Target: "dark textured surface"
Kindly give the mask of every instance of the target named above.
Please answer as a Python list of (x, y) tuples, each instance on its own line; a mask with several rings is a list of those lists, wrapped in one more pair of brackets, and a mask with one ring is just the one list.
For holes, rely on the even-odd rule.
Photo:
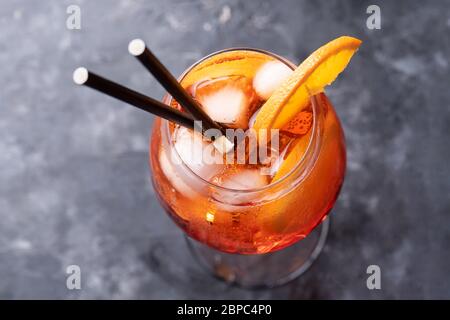
[[(0, 263), (0, 298), (354, 298), (450, 298), (450, 254), (450, 168), (449, 163), (450, 105), (449, 82), (450, 60), (450, 1), (378, 1), (382, 11), (382, 30), (367, 30), (366, 23), (368, 1), (175, 1), (1, 1), (0, 8)], [(289, 285), (266, 291), (248, 291), (230, 287), (203, 274), (188, 253), (181, 233), (163, 212), (153, 194), (147, 161), (148, 138), (152, 117), (90, 90), (72, 85), (71, 74), (76, 65), (84, 65), (106, 76), (156, 97), (162, 97), (163, 90), (126, 51), (128, 41), (136, 36), (143, 37), (174, 73), (178, 74), (196, 60), (213, 51), (233, 46), (248, 46), (266, 49), (300, 62), (310, 52), (327, 41), (343, 33), (361, 37), (364, 44), (346, 72), (328, 91), (344, 125), (348, 144), (348, 170), (343, 190), (333, 213), (332, 227), (324, 252), (306, 274)], [(67, 291), (65, 267), (77, 263), (82, 269), (82, 291)], [(82, 29), (73, 31), (65, 29), (66, 7), (73, 3), (81, 5)], [(376, 263), (382, 268), (382, 291), (369, 291), (366, 287), (366, 267)]]

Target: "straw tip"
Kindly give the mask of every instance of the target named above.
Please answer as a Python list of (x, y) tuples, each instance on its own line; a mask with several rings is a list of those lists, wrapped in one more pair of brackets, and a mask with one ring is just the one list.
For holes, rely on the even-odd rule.
[(145, 42), (141, 39), (134, 39), (129, 43), (128, 50), (130, 54), (134, 56), (138, 56), (142, 54), (144, 51), (146, 47)]
[(78, 67), (73, 73), (73, 80), (76, 84), (81, 85), (83, 85), (88, 79), (89, 74), (87, 69), (83, 67)]
[(227, 138), (226, 136), (222, 135), (213, 142), (213, 145), (220, 153), (225, 154), (226, 154), (234, 148), (234, 143)]

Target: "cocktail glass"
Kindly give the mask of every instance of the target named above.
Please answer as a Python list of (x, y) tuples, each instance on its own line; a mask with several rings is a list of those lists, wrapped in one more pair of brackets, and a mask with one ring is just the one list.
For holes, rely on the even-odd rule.
[[(312, 125), (307, 138), (307, 148), (290, 172), (273, 183), (244, 190), (218, 185), (198, 174), (180, 157), (174, 145), (173, 126), (167, 121), (159, 118), (155, 120), (150, 140), (150, 162), (154, 189), (163, 207), (176, 224), (185, 232), (188, 246), (192, 253), (209, 272), (225, 281), (249, 288), (270, 287), (283, 284), (302, 274), (318, 256), (324, 245), (329, 227), (328, 215), (336, 200), (344, 179), (346, 158), (344, 135), (338, 118), (330, 102), (324, 93), (315, 93), (311, 98)], [(225, 76), (239, 76), (252, 77), (257, 69), (266, 61), (280, 61), (293, 70), (296, 66), (288, 60), (267, 51), (244, 48), (236, 48), (214, 53), (200, 60), (186, 70), (179, 79), (184, 87), (190, 86), (202, 77), (219, 78)], [(175, 105), (175, 101), (167, 94), (163, 100), (166, 104)], [(220, 65), (229, 61), (230, 65), (222, 70)]]

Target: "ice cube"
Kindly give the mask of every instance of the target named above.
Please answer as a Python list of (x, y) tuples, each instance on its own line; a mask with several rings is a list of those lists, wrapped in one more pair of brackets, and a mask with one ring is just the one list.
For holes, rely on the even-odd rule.
[(256, 101), (256, 95), (253, 89), (251, 81), (247, 78), (242, 76), (232, 76), (228, 77), (223, 77), (212, 80), (203, 81), (196, 86), (194, 92), (194, 96), (200, 103), (207, 114), (215, 121), (226, 124), (232, 128), (241, 128), (246, 129), (248, 126), (248, 121)]
[(218, 151), (216, 149), (211, 142), (205, 141), (200, 132), (195, 132), (184, 127), (180, 127), (176, 129), (175, 136), (175, 149), (184, 164), (185, 164), (197, 175), (205, 180), (209, 180), (223, 168), (223, 155)]
[(261, 174), (259, 169), (249, 169), (245, 168), (230, 172), (230, 171), (224, 173), (216, 176), (212, 179), (213, 183), (231, 190), (217, 190), (213, 193), (212, 197), (220, 203), (217, 204), (225, 210), (233, 211), (241, 209), (238, 207), (232, 205), (244, 204), (252, 202), (258, 195), (254, 192), (240, 192), (234, 190), (238, 190), (242, 191), (259, 188), (266, 186), (269, 182), (268, 176), (262, 175)]
[(187, 175), (183, 173), (182, 168), (179, 167), (170, 160), (174, 157), (170, 154), (174, 151), (166, 150), (161, 148), (159, 157), (159, 162), (164, 175), (165, 175), (172, 185), (172, 187), (182, 194), (188, 197), (193, 198), (195, 195), (195, 189), (188, 185), (189, 179)]
[(293, 70), (288, 67), (287, 65), (282, 62), (278, 61), (271, 61), (264, 64), (257, 72), (253, 80), (253, 85), (254, 89), (259, 97), (264, 100), (268, 100), (272, 94), (281, 84), (288, 76), (292, 74)]
[(174, 189), (185, 196), (192, 198), (198, 194), (206, 190), (208, 185), (199, 178), (200, 177), (205, 180), (209, 180), (223, 170), (223, 157), (214, 147), (211, 143), (204, 140), (200, 133), (191, 130), (183, 127), (178, 127), (174, 133), (174, 148), (167, 147), (160, 150), (159, 159), (161, 168), (164, 174), (171, 183)]
[(260, 188), (268, 184), (268, 177), (260, 174), (260, 169), (238, 169), (237, 171), (229, 174), (225, 174), (221, 179), (221, 186), (229, 189), (240, 190), (246, 190)]

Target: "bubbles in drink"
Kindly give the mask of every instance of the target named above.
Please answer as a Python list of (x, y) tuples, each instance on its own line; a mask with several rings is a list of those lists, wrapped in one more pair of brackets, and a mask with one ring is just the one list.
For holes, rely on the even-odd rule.
[(284, 132), (287, 133), (294, 135), (305, 135), (310, 129), (312, 125), (313, 117), (312, 111), (309, 109), (298, 113), (294, 118), (287, 123), (283, 129)]

